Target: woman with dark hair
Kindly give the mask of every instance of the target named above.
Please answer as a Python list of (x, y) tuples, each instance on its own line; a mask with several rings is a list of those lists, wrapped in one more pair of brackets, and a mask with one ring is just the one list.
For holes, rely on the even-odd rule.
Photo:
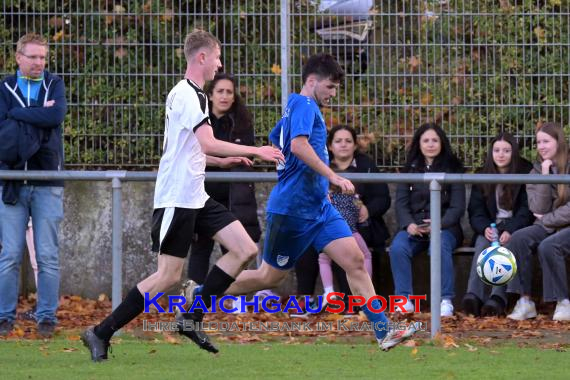
[[(506, 246), (516, 257), (518, 266), (518, 274), (507, 286), (507, 292), (520, 294), (520, 297), (508, 319), (524, 320), (538, 316), (534, 302), (530, 299), (532, 276), (532, 254), (537, 251), (543, 272), (543, 297), (545, 302), (558, 302), (552, 320), (570, 320), (570, 306), (565, 258), (570, 254), (570, 190), (567, 184), (527, 184), (528, 204), (536, 219), (534, 224), (516, 231)], [(568, 144), (561, 125), (554, 123), (544, 123), (538, 129), (536, 135), (538, 159), (533, 165), (532, 174), (550, 175), (555, 174), (566, 174), (570, 172)]]
[[(215, 138), (237, 144), (254, 146), (254, 130), (251, 116), (236, 90), (236, 83), (234, 77), (226, 73), (217, 73), (206, 89), (209, 99), (209, 116)], [(239, 219), (254, 242), (259, 242), (261, 231), (257, 216), (257, 207), (254, 184), (234, 182), (230, 183), (219, 183), (205, 182), (206, 193), (226, 207)], [(206, 236), (198, 236), (192, 245), (188, 268), (188, 277), (199, 284), (203, 284), (209, 268), (210, 257), (214, 246), (214, 240)], [(242, 165), (240, 166), (220, 168), (208, 167), (207, 171), (247, 171), (252, 169)], [(228, 252), (222, 246), (223, 253)]]
[[(385, 240), (390, 236), (383, 219), (384, 213), (389, 209), (391, 201), (387, 184), (383, 183), (369, 184), (356, 184), (356, 191), (354, 195), (346, 195), (332, 189), (330, 193), (331, 202), (339, 211), (349, 225), (358, 244), (365, 257), (365, 266), (369, 274), (373, 279), (373, 264), (372, 255), (367, 246), (373, 247), (378, 256), (385, 248)], [(329, 152), (331, 168), (336, 172), (348, 173), (361, 172), (373, 173), (378, 171), (375, 164), (368, 155), (358, 152), (357, 137), (355, 129), (346, 125), (338, 125), (331, 129), (327, 137), (327, 145)], [(319, 256), (320, 272), (325, 295), (333, 290), (332, 286), (333, 282), (331, 269), (333, 268), (339, 284), (339, 290), (347, 295), (351, 294), (345, 274), (336, 264), (332, 267), (332, 261), (322, 252)]]
[[(382, 216), (390, 209), (391, 200), (387, 183), (361, 183), (356, 185), (356, 192), (361, 202), (359, 207), (358, 230), (368, 245), (378, 252), (383, 252), (385, 248), (385, 243), (389, 236), (389, 232)], [(336, 172), (347, 173), (379, 173), (376, 165), (370, 156), (358, 150), (356, 131), (351, 126), (339, 125), (330, 129), (327, 138), (327, 146), (329, 150), (331, 168)]]
[[(391, 200), (387, 183), (361, 183), (355, 185), (355, 195), (342, 194), (331, 189), (331, 202), (339, 211), (348, 223), (359, 246), (364, 253), (367, 272), (374, 278), (374, 264), (379, 265), (379, 254), (385, 250), (385, 242), (390, 235), (382, 217), (390, 207)], [(327, 138), (327, 147), (329, 151), (330, 166), (335, 172), (350, 173), (374, 173), (379, 172), (371, 157), (358, 151), (357, 136), (355, 129), (346, 125), (337, 125), (330, 129)], [(309, 251), (298, 262), (295, 268), (298, 282), (298, 294), (314, 294), (315, 280), (320, 270), (325, 295), (333, 291), (333, 270), (338, 284), (338, 290), (347, 296), (351, 294), (345, 272), (328, 258), (326, 254)], [(372, 247), (377, 254), (372, 255), (368, 247)], [(319, 264), (317, 267), (317, 256)]]
[[(470, 223), (475, 233), (473, 240), (476, 244), (466, 293), (462, 302), (463, 309), (466, 314), (489, 316), (499, 316), (504, 314), (507, 301), (506, 294), (506, 286), (493, 287), (489, 298), (489, 287), (480, 280), (476, 270), (477, 259), (480, 253), (490, 245), (494, 237), (490, 224), (495, 222), (499, 235), (499, 244), (504, 245), (509, 242), (513, 233), (518, 230), (531, 224), (534, 218), (529, 209), (526, 188), (520, 184), (484, 184), (473, 186), (468, 207)], [(515, 137), (504, 131), (491, 140), (484, 165), (479, 174), (528, 174), (532, 168), (531, 163), (520, 157), (518, 144)]]
[[(412, 183), (397, 185), (396, 208), (396, 215), (400, 230), (395, 236), (389, 253), (395, 288), (395, 294), (405, 296), (408, 300), (402, 311), (410, 312), (415, 309), (408, 297), (412, 294), (412, 259), (414, 255), (429, 248), (430, 224), (430, 196), (429, 183)], [(463, 240), (460, 220), (465, 210), (465, 186), (460, 184), (446, 184), (441, 189), (441, 258), (442, 292), (441, 315), (445, 317), (453, 315), (454, 279), (454, 270), (452, 258), (453, 251)], [(459, 173), (463, 172), (463, 165), (453, 152), (448, 138), (439, 125), (428, 123), (420, 126), (415, 132), (410, 146), (407, 152), (407, 159), (403, 171), (409, 173)]]

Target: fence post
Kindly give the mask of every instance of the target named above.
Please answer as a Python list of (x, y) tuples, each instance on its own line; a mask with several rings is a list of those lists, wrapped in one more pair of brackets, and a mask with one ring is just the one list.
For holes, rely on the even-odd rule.
[(281, 36), (280, 42), (281, 42), (280, 52), (281, 58), (280, 57), (281, 65), (281, 99), (282, 113), (285, 109), (289, 94), (289, 55), (290, 28), (289, 15), (289, 0), (281, 0), (280, 7), (280, 14)]
[(113, 175), (112, 182), (112, 308), (114, 311), (122, 301), (122, 210), (121, 206), (122, 202), (122, 183), (119, 177)]
[(430, 181), (430, 210), (431, 228), (430, 251), (430, 262), (431, 284), (430, 282), (431, 294), (430, 298), (431, 300), (431, 337), (434, 338), (437, 333), (440, 332), (441, 316), (441, 228), (441, 185), (436, 178)]

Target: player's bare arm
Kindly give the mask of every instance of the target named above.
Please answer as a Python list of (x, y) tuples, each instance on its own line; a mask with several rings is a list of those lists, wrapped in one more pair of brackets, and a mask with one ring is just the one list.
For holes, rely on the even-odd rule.
[(213, 156), (229, 157), (232, 156), (245, 156), (258, 158), (264, 161), (275, 162), (285, 159), (280, 150), (270, 146), (264, 146), (260, 147), (240, 145), (219, 140), (215, 138), (211, 127), (208, 123), (204, 123), (196, 130), (195, 134), (200, 144), (202, 150), (206, 155)]
[(298, 158), (318, 173), (328, 179), (330, 183), (339, 187), (343, 193), (349, 194), (353, 194), (355, 190), (354, 186), (352, 182), (335, 173), (335, 172), (320, 159), (310, 144), (306, 136), (298, 136), (291, 140), (291, 152)]
[(253, 166), (253, 161), (246, 157), (219, 157), (206, 155), (206, 164), (209, 166), (213, 166), (223, 168), (230, 168), (242, 165), (250, 167)]

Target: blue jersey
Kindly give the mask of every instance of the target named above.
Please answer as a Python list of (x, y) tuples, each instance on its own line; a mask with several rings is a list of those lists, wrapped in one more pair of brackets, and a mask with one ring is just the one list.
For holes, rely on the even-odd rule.
[(327, 202), (328, 180), (313, 170), (291, 152), (291, 142), (293, 138), (300, 136), (306, 136), (310, 144), (320, 159), (328, 166), (329, 158), (326, 146), (326, 138), (327, 132), (324, 119), (315, 100), (309, 97), (296, 94), (289, 95), (287, 106), (282, 117), (270, 133), (269, 138), (272, 143), (280, 148), (285, 158), (285, 164), (279, 164), (277, 168), (278, 174), (278, 182), (272, 191), (267, 206), (267, 212), (307, 219), (315, 220), (320, 217), (324, 206)]

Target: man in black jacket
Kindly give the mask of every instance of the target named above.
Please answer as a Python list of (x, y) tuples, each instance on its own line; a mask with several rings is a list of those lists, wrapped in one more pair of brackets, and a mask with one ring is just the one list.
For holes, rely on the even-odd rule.
[[(2, 249), (0, 253), (0, 336), (9, 334), (13, 327), (18, 297), (18, 278), (25, 240), (25, 233), (29, 217), (32, 216), (38, 266), (38, 296), (36, 316), (39, 334), (47, 338), (53, 334), (57, 321), (56, 317), (59, 295), (59, 247), (58, 240), (59, 226), (63, 216), (63, 183), (58, 181), (28, 181), (24, 182), (4, 181), (0, 183), (2, 198), (0, 204), (0, 217)], [(64, 85), (61, 79), (45, 70), (48, 51), (47, 41), (39, 35), (31, 33), (23, 36), (17, 43), (16, 52), (17, 72), (0, 82), (0, 123), (4, 125), (13, 123), (2, 123), (11, 119), (21, 126), (10, 130), (17, 134), (24, 126), (28, 137), (38, 144), (32, 155), (21, 156), (13, 162), (1, 162), (0, 169), (39, 170), (61, 170), (63, 166), (62, 124), (67, 110)], [(26, 138), (19, 136), (11, 141)]]

